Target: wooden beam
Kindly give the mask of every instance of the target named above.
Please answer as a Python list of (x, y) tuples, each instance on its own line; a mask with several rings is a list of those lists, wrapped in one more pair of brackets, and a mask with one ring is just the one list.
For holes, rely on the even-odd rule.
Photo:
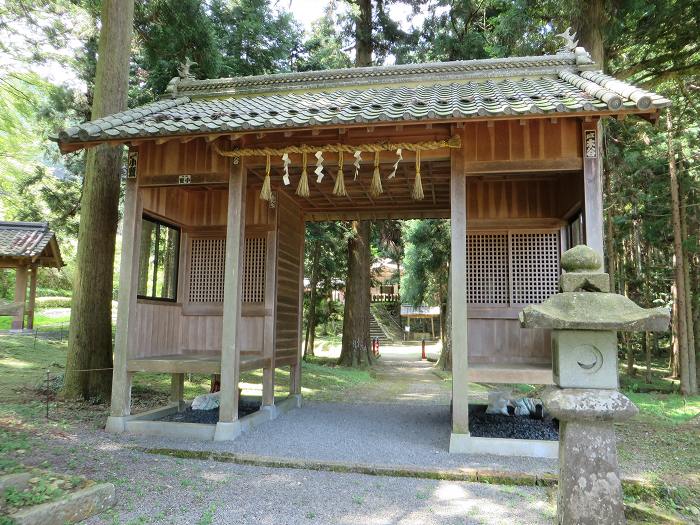
[(306, 221), (313, 222), (339, 221), (352, 220), (409, 219), (435, 219), (439, 218), (446, 219), (450, 218), (449, 208), (442, 208), (433, 210), (401, 210), (379, 211), (366, 210), (362, 211), (345, 210), (331, 211), (321, 211), (317, 212), (311, 211), (303, 213)]
[(240, 371), (240, 346), (238, 342), (238, 331), (241, 303), (243, 256), (245, 237), (246, 174), (245, 159), (241, 159), (238, 164), (231, 164), (228, 195), (224, 290), (224, 306), (222, 335), (220, 412), (215, 439), (223, 440), (235, 437), (240, 430), (225, 427), (238, 420), (238, 386)]
[(602, 184), (602, 129), (600, 120), (595, 122), (583, 122), (582, 128), (584, 203), (584, 223), (586, 244), (598, 252), (603, 260), (603, 207)]
[(467, 177), (476, 174), (524, 173), (547, 172), (580, 171), (583, 167), (583, 162), (581, 158), (577, 157), (554, 159), (535, 159), (513, 160), (483, 161), (473, 161), (465, 162), (464, 166)]
[(452, 154), (451, 195), (450, 220), (451, 226), (451, 259), (450, 270), (452, 365), (453, 375), (452, 398), (453, 409), (452, 414), (452, 434), (469, 434), (468, 419), (468, 361), (467, 318), (466, 244), (467, 224), (466, 193), (466, 180), (464, 172), (464, 151), (455, 149)]
[[(142, 208), (141, 196), (135, 179), (127, 179), (126, 184), (120, 268), (120, 282), (118, 300), (118, 309), (114, 351), (113, 380), (111, 400), (111, 417), (121, 417), (130, 415), (131, 393), (131, 375), (127, 369), (128, 349), (135, 341), (136, 303), (137, 298), (139, 253), (141, 230), (141, 220)], [(120, 428), (116, 425), (112, 428)], [(108, 421), (108, 430), (110, 425)]]

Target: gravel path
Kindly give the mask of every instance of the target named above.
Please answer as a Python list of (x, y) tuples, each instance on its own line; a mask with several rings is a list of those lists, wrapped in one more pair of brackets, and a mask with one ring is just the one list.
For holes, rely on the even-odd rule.
[(460, 455), (448, 453), (450, 429), (449, 406), (442, 405), (372, 404), (361, 405), (353, 404), (309, 403), (302, 408), (291, 411), (242, 435), (235, 441), (229, 443), (173, 440), (155, 437), (125, 437), (129, 442), (149, 447), (237, 452), (289, 458), (352, 462), (386, 466), (412, 466), (445, 468), (476, 467), (515, 471), (538, 474), (556, 471), (556, 460), (485, 455)]

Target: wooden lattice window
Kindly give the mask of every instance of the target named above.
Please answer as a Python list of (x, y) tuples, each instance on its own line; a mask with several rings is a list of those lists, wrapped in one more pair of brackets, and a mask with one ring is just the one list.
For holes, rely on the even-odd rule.
[[(193, 238), (191, 242), (189, 286), (189, 303), (223, 303), (224, 295), (224, 276), (226, 243), (225, 238)], [(242, 302), (264, 302), (265, 282), (266, 237), (250, 237), (245, 239), (243, 258)]]
[(260, 303), (264, 302), (265, 287), (266, 237), (250, 237), (245, 239), (244, 263), (243, 276), (243, 302), (248, 303)]
[(191, 242), (189, 296), (189, 301), (193, 303), (223, 303), (224, 281), (225, 249), (225, 238), (193, 238)]
[(467, 234), (467, 299), (469, 304), (511, 306), (541, 302), (558, 291), (559, 267), (559, 232), (525, 232), (511, 231), (509, 232), (476, 232)]
[(559, 265), (559, 232), (540, 232), (538, 233), (511, 233), (510, 237), (511, 259), (511, 304), (519, 304), (540, 303), (558, 291)]
[(467, 283), (467, 298), (469, 304), (505, 304), (509, 303), (508, 268), (508, 235), (505, 231), (500, 233), (470, 233), (467, 237), (467, 266), (468, 270)]

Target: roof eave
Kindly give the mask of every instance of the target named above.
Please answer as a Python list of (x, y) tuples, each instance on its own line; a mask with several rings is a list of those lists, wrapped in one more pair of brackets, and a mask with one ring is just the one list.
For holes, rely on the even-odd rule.
[(661, 110), (668, 106), (670, 104), (642, 110), (637, 108), (621, 108), (617, 110), (597, 110), (541, 113), (489, 115), (470, 117), (458, 117), (442, 119), (425, 119), (358, 122), (349, 124), (333, 124), (275, 127), (263, 127), (241, 130), (228, 130), (201, 132), (143, 135), (138, 135), (86, 141), (76, 140), (64, 142), (59, 142), (59, 148), (62, 154), (70, 153), (84, 149), (88, 149), (101, 144), (128, 144), (135, 141), (161, 140), (168, 141), (184, 137), (206, 138), (215, 135), (241, 136), (262, 133), (268, 133), (317, 129), (360, 128), (370, 126), (378, 127), (402, 125), (441, 124), (448, 124), (496, 120), (512, 120), (579, 117), (589, 118), (614, 117), (630, 115), (639, 117), (652, 123), (656, 121)]

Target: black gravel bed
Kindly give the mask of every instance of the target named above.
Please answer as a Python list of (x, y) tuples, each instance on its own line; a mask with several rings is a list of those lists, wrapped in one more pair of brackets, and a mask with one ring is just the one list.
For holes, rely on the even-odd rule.
[(559, 441), (559, 426), (558, 421), (546, 415), (540, 420), (524, 416), (513, 416), (486, 414), (486, 405), (469, 405), (469, 430), (471, 435), (477, 437), (541, 440)]
[[(208, 410), (192, 410), (190, 406), (184, 411), (171, 414), (160, 419), (160, 421), (193, 423), (208, 424), (216, 424), (219, 419), (219, 408)], [(247, 400), (241, 399), (239, 403), (238, 418), (243, 417), (259, 410), (260, 406), (260, 398), (253, 400)]]

